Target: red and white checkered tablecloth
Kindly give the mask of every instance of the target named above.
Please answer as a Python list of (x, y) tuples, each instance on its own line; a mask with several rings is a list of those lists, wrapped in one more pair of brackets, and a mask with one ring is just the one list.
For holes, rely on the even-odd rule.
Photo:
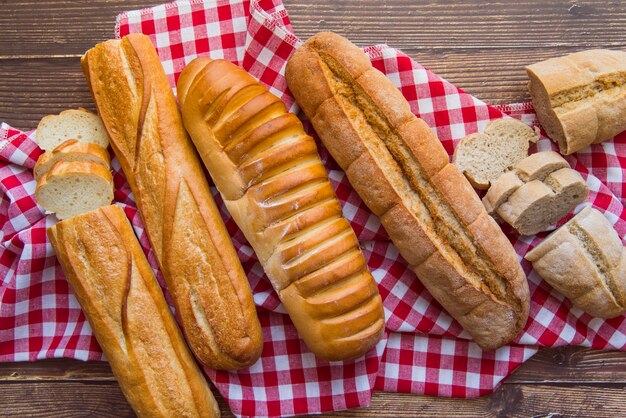
[[(530, 317), (523, 333), (512, 344), (491, 352), (482, 351), (421, 285), (392, 244), (377, 218), (368, 210), (325, 149), (319, 148), (346, 215), (358, 236), (384, 302), (387, 324), (385, 337), (368, 355), (355, 361), (329, 363), (315, 358), (303, 345), (246, 240), (224, 208), (217, 191), (213, 191), (254, 292), (265, 340), (262, 358), (249, 369), (231, 373), (204, 369), (237, 415), (288, 415), (321, 412), (368, 405), (373, 389), (440, 396), (473, 397), (491, 393), (500, 382), (542, 346), (575, 345), (626, 350), (626, 317), (605, 320), (594, 318), (577, 309), (536, 274), (522, 256), (546, 236), (521, 237), (505, 226), (504, 231), (513, 243), (528, 277), (532, 297)], [(31, 171), (41, 151), (33, 141), (33, 131), (23, 133), (3, 123), (0, 128), (0, 278), (0, 361), (29, 361), (60, 356), (95, 361), (104, 357), (67, 284), (45, 235), (45, 227), (57, 222), (54, 216), (45, 216), (32, 197), (35, 185)], [(116, 37), (137, 31), (151, 36), (172, 86), (186, 63), (201, 54), (233, 61), (262, 81), (294, 111), (299, 111), (288, 91), (283, 74), (286, 60), (300, 42), (293, 34), (287, 14), (280, 0), (228, 1), (184, 1), (119, 15), (115, 32)], [(529, 104), (492, 107), (469, 95), (391, 47), (380, 45), (365, 48), (374, 66), (384, 72), (403, 93), (415, 114), (424, 119), (436, 132), (449, 154), (464, 135), (483, 129), (489, 120), (510, 115), (536, 125), (537, 121)], [(568, 162), (583, 175), (590, 188), (589, 202), (606, 214), (622, 238), (626, 232), (626, 213), (623, 206), (626, 191), (626, 134), (567, 157)], [(163, 282), (149, 246), (129, 188), (117, 162), (114, 158), (115, 200), (128, 214), (162, 286)], [(556, 149), (555, 145), (544, 137), (530, 151)]]

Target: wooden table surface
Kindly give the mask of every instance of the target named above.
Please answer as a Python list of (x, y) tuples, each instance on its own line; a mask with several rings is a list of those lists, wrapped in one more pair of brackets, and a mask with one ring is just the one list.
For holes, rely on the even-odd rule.
[[(402, 49), (416, 60), (470, 93), (491, 104), (527, 101), (525, 65), (550, 57), (595, 47), (626, 48), (626, 1), (527, 1), (469, 1), (284, 0), (296, 34), (304, 39), (321, 30), (335, 30), (361, 45), (385, 43)], [(161, 1), (84, 0), (80, 1), (44, 0), (0, 0), (0, 120), (22, 129), (33, 128), (44, 115), (79, 106), (94, 109), (79, 64), (79, 56), (96, 43), (112, 37), (115, 17), (120, 11), (155, 5)], [(370, 407), (341, 412), (339, 416), (545, 416), (596, 416), (617, 417), (626, 415), (626, 353), (564, 347), (543, 350), (521, 367), (490, 396), (469, 400), (435, 398), (401, 394), (375, 393)], [(106, 363), (50, 360), (32, 363), (0, 364), (0, 416), (72, 417), (77, 416), (133, 416)], [(224, 415), (231, 415), (228, 406), (219, 398)]]

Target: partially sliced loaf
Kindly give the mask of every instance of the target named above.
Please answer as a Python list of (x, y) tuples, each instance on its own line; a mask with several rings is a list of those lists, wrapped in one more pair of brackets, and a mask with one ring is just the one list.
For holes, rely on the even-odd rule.
[(571, 300), (574, 305), (594, 316), (604, 318), (616, 317), (626, 312), (626, 252), (617, 233), (607, 219), (596, 209), (588, 206), (532, 250), (526, 254), (525, 258), (532, 262), (537, 273), (556, 289)]
[(508, 169), (527, 156), (530, 142), (536, 142), (539, 136), (537, 132), (524, 123), (515, 119), (498, 119), (489, 123), (484, 132), (472, 134), (462, 139), (454, 150), (453, 161), (459, 170), (465, 175), (476, 189), (486, 189)]
[(533, 154), (521, 161), (495, 181), (483, 199), (483, 203), (488, 212), (498, 220), (506, 221), (522, 235), (533, 235), (547, 229), (586, 199), (588, 194), (588, 188), (582, 176), (576, 171), (571, 169), (566, 161), (557, 153), (550, 151)]
[(59, 161), (69, 162), (80, 161), (88, 161), (101, 164), (108, 169), (110, 168), (110, 158), (107, 150), (99, 145), (85, 142), (80, 142), (75, 139), (71, 139), (62, 143), (51, 151), (45, 153), (40, 156), (34, 168), (34, 176), (37, 181), (45, 174)]
[(36, 135), (36, 141), (40, 148), (46, 151), (50, 151), (62, 143), (69, 139), (75, 139), (81, 142), (88, 142), (97, 144), (106, 149), (109, 143), (105, 128), (99, 116), (84, 109), (72, 109), (61, 112), (59, 115), (48, 115), (41, 120), (37, 128)]
[(102, 164), (82, 161), (68, 162), (59, 161), (45, 174), (41, 177), (36, 186), (35, 197), (37, 203), (50, 213), (56, 213), (57, 218), (66, 219), (110, 204), (113, 199), (113, 180), (110, 171)]

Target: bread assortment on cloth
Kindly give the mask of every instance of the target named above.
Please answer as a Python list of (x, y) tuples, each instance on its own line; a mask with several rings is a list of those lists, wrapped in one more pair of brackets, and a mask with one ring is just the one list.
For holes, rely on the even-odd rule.
[(108, 137), (101, 120), (98, 116), (84, 109), (83, 108), (66, 110), (57, 115), (49, 115), (43, 118), (38, 125), (36, 135), (36, 140), (39, 147), (46, 151), (51, 151), (62, 143), (70, 139), (74, 139), (80, 142), (94, 143), (105, 149), (108, 147)]
[(131, 187), (150, 242), (171, 295), (186, 338), (196, 356), (203, 363), (216, 369), (234, 369), (250, 366), (259, 358), (262, 348), (262, 335), (249, 284), (210, 191), (195, 150), (184, 129), (176, 101), (152, 43), (146, 35), (132, 34), (121, 39), (104, 42), (87, 51), (82, 60), (83, 69), (113, 149)]
[(483, 198), (483, 203), (488, 212), (492, 214), (497, 218), (509, 224), (523, 235), (533, 235), (546, 230), (552, 225), (566, 215), (578, 205), (586, 200), (588, 193), (588, 187), (581, 175), (570, 167), (566, 160), (557, 153), (552, 151), (546, 151), (533, 154), (517, 163), (514, 167), (496, 180)]
[(526, 67), (527, 73), (530, 79), (529, 88), (535, 110), (540, 121), (548, 136), (556, 142), (562, 154), (572, 154), (592, 144), (597, 144), (615, 136), (626, 129), (626, 52), (617, 50), (595, 49), (575, 53), (561, 57), (548, 59)]
[(534, 270), (552, 286), (572, 301), (575, 306), (596, 317), (603, 318), (613, 318), (626, 313), (626, 251), (617, 233), (607, 219), (602, 213), (590, 206), (586, 207), (532, 250), (526, 254), (525, 258), (532, 262)]
[(61, 222), (47, 229), (47, 233), (65, 274), (128, 402), (139, 417), (175, 416), (196, 417), (217, 417), (221, 412), (201, 371), (190, 353), (129, 221), (119, 206), (106, 206)]
[(308, 348), (320, 358), (330, 360), (342, 360), (360, 357), (378, 342), (384, 329), (384, 312), (377, 286), (369, 270), (352, 227), (342, 214), (342, 208), (320, 159), (314, 139), (307, 135), (297, 116), (287, 111), (283, 102), (242, 69), (227, 61), (199, 57), (187, 65), (179, 77), (177, 88), (184, 123), (229, 211), (255, 251), (270, 281)]
[(334, 33), (319, 33), (308, 40), (290, 57), (286, 69), (286, 78), (290, 89), (331, 155), (345, 171), (351, 184), (370, 209), (379, 217), (389, 236), (425, 286), (437, 300), (470, 334), (479, 345), (486, 349), (494, 349), (512, 341), (526, 324), (529, 307), (529, 293), (526, 278), (511, 244), (493, 219), (488, 215), (468, 181), (449, 160), (444, 148), (428, 125), (413, 114), (401, 93), (382, 73), (373, 68), (367, 56), (348, 40)]
[(529, 144), (537, 142), (539, 136), (539, 132), (520, 121), (512, 118), (495, 119), (487, 125), (483, 132), (471, 134), (462, 139), (454, 149), (453, 162), (475, 188), (485, 190), (507, 170), (528, 155)]

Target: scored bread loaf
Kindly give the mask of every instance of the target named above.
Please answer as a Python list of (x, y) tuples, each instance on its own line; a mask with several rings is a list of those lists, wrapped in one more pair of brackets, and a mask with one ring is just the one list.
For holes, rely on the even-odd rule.
[(43, 118), (38, 125), (36, 132), (36, 141), (40, 148), (46, 151), (50, 151), (67, 140), (71, 139), (75, 139), (80, 142), (94, 143), (104, 148), (108, 147), (109, 141), (100, 117), (84, 109), (81, 108), (62, 111), (59, 115), (49, 115)]
[(550, 226), (562, 218), (579, 204), (586, 200), (588, 193), (588, 188), (581, 175), (570, 167), (566, 160), (557, 153), (552, 151), (534, 153), (524, 159), (495, 181), (483, 199), (483, 204), (489, 213), (511, 225), (522, 235), (533, 235), (539, 232), (547, 230)]
[(198, 158), (184, 129), (179, 111), (172, 91), (154, 48), (147, 35), (131, 34), (120, 40), (112, 40), (99, 44), (87, 52), (82, 60), (83, 68), (112, 146), (131, 187), (149, 239), (172, 297), (185, 335), (193, 351), (201, 362), (213, 368), (228, 369), (247, 367), (259, 358), (262, 347), (262, 335), (249, 284), (212, 196)]
[(509, 168), (527, 156), (530, 142), (535, 143), (539, 136), (537, 132), (524, 123), (518, 120), (510, 118), (502, 118), (490, 122), (483, 132), (471, 134), (462, 139), (455, 148), (452, 160), (459, 170), (465, 175), (475, 188), (485, 190)]
[(122, 209), (116, 206), (107, 206), (58, 223), (46, 231), (67, 279), (81, 306), (123, 392), (138, 417), (216, 417), (220, 415), (218, 406), (202, 373), (196, 364), (186, 345), (130, 224)]
[(529, 294), (527, 282), (512, 246), (493, 219), (485, 211), (478, 197), (465, 177), (452, 165), (442, 145), (426, 123), (412, 114), (406, 100), (387, 78), (373, 67), (365, 54), (346, 39), (333, 33), (319, 33), (304, 43), (291, 57), (286, 67), (286, 77), (290, 89), (333, 157), (346, 172), (349, 181), (370, 209), (377, 215), (394, 243), (429, 291), (484, 349), (494, 349), (512, 340), (523, 328), (528, 316)]
[(542, 243), (526, 254), (525, 258), (531, 261), (536, 272), (556, 289), (572, 301), (575, 306), (596, 317), (605, 318), (614, 318), (626, 312), (626, 251), (617, 233), (602, 213), (588, 205), (578, 214), (545, 239)]
[(304, 132), (302, 124), (294, 114), (288, 113), (282, 101), (240, 68), (226, 61), (197, 58), (184, 69), (178, 81), (178, 93), (185, 124), (229, 211), (256, 252), (273, 286), (307, 346), (319, 357), (328, 360), (341, 360), (361, 356), (378, 342), (384, 329), (384, 314), (380, 295), (362, 254), (356, 237), (349, 223), (342, 215), (342, 210), (317, 151), (315, 141)]
[(108, 168), (98, 163), (87, 161), (80, 161), (70, 162), (58, 161), (51, 169), (38, 180), (34, 194), (36, 202), (50, 213), (55, 213), (58, 219), (66, 219), (110, 204), (113, 199), (113, 178)]
[(571, 154), (593, 144), (602, 142), (626, 130), (626, 52), (615, 50), (598, 49), (584, 51), (557, 58), (553, 58), (528, 66), (526, 70), (530, 80), (529, 88), (535, 110), (541, 124), (548, 134), (559, 146), (561, 153)]
[(46, 173), (51, 169), (54, 164), (59, 161), (70, 162), (79, 161), (99, 163), (110, 170), (110, 160), (109, 155), (106, 149), (94, 143), (80, 142), (74, 139), (70, 139), (62, 143), (50, 151), (46, 152), (40, 156), (34, 168), (34, 178), (37, 181)]

